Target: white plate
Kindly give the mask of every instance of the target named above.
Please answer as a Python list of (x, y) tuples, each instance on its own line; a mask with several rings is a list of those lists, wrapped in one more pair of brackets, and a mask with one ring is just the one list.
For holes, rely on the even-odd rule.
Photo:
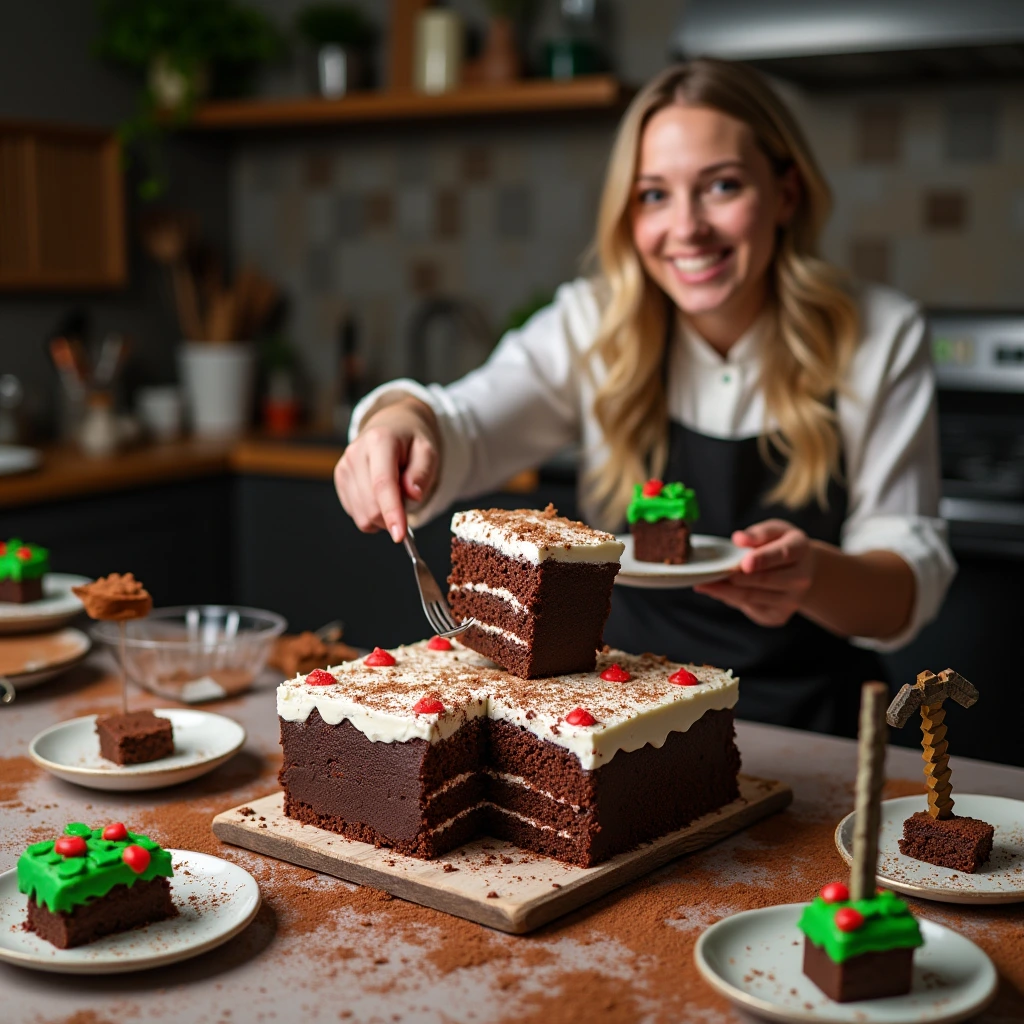
[(795, 925), (806, 904), (789, 904), (738, 913), (714, 924), (697, 939), (695, 958), (700, 973), (711, 986), (739, 1007), (769, 1020), (845, 1024), (906, 1024), (920, 1022), (939, 1024), (964, 1020), (982, 1010), (996, 994), (997, 971), (984, 951), (960, 934), (927, 920), (918, 918), (925, 944), (914, 952), (912, 992), (903, 996), (843, 1003), (832, 1002), (802, 972), (804, 938)]
[[(961, 872), (916, 860), (900, 853), (897, 840), (902, 837), (904, 820), (927, 806), (924, 794), (882, 801), (877, 877), (879, 884), (908, 895), (949, 903), (1006, 903), (1024, 901), (1024, 802), (1006, 797), (960, 794), (953, 790), (954, 813), (986, 821), (994, 827), (993, 850), (988, 862), (975, 873)], [(847, 863), (851, 863), (855, 813), (850, 813), (838, 825), (835, 834), (836, 848)]]
[(171, 882), (172, 898), (180, 913), (177, 917), (63, 951), (20, 926), (26, 917), (27, 897), (18, 891), (16, 869), (0, 874), (0, 960), (43, 971), (77, 974), (101, 974), (122, 973), (165, 965), (193, 957), (222, 944), (240, 932), (254, 919), (261, 902), (257, 883), (249, 873), (234, 864), (206, 854), (171, 849), (175, 874)]
[(623, 534), (616, 538), (626, 546), (620, 560), (620, 569), (614, 581), (617, 585), (653, 589), (686, 588), (723, 579), (737, 568), (746, 552), (732, 544), (729, 539), (697, 534), (690, 535), (691, 553), (689, 562), (681, 565), (670, 565), (638, 561), (633, 554), (633, 538), (631, 534)]
[[(88, 653), (91, 647), (91, 639), (84, 633), (74, 628), (67, 628), (51, 634), (34, 634), (22, 637), (0, 638), (0, 672), (19, 690), (27, 689), (39, 683), (61, 674), (80, 662)], [(21, 664), (21, 671), (14, 671), (13, 667), (4, 672), (10, 659), (9, 653), (16, 646)]]
[(32, 739), (28, 753), (36, 763), (61, 779), (91, 788), (114, 791), (134, 791), (160, 788), (191, 780), (212, 770), (233, 756), (244, 744), (247, 734), (241, 725), (228, 717), (193, 709), (160, 709), (154, 713), (173, 722), (175, 752), (169, 757), (141, 764), (118, 766), (101, 757), (95, 728), (96, 714), (62, 722), (45, 730)]
[(21, 604), (1, 602), (0, 607), (0, 634), (22, 633), (56, 628), (70, 621), (83, 611), (82, 602), (71, 592), (71, 588), (91, 582), (88, 577), (57, 573), (48, 573), (43, 579), (44, 597), (38, 601)]
[(35, 469), (42, 463), (42, 455), (39, 450), (27, 447), (8, 445), (0, 445), (0, 476), (17, 474)]

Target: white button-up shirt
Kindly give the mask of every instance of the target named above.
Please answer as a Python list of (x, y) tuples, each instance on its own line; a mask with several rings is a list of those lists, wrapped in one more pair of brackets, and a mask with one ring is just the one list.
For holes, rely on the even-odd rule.
[[(860, 645), (888, 651), (904, 645), (936, 615), (957, 568), (946, 541), (945, 523), (938, 518), (939, 480), (937, 409), (926, 324), (918, 306), (898, 293), (875, 285), (858, 289), (862, 337), (836, 402), (849, 504), (841, 535), (841, 549), (849, 554), (883, 549), (898, 553), (915, 572), (916, 594), (912, 618), (900, 635), (885, 639), (853, 638)], [(538, 466), (570, 444), (581, 444), (580, 475), (600, 465), (606, 456), (603, 436), (591, 410), (604, 369), (588, 356), (599, 327), (600, 305), (593, 282), (582, 279), (560, 287), (553, 302), (518, 330), (508, 332), (485, 364), (447, 388), (399, 379), (369, 393), (354, 410), (350, 439), (373, 411), (409, 393), (433, 407), (443, 439), (439, 482), (430, 499), (410, 516), (414, 525), (434, 517), (456, 500), (491, 491), (522, 470)], [(666, 387), (669, 416), (701, 434), (736, 440), (758, 435), (766, 428), (764, 395), (759, 387), (764, 321), (757, 323), (723, 355), (682, 322), (670, 341)], [(581, 492), (582, 516), (591, 512)]]

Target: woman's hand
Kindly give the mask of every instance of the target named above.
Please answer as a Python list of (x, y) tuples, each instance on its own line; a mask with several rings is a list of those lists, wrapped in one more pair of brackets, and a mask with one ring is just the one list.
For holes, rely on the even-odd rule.
[(415, 398), (407, 397), (382, 409), (370, 417), (356, 439), (349, 445), (333, 471), (336, 490), (342, 505), (361, 531), (370, 533), (385, 528), (397, 544), (404, 539), (406, 527), (405, 501), (421, 502), (430, 494), (437, 480), (440, 458), (439, 432), (435, 416), (429, 406)]
[(765, 626), (782, 626), (799, 610), (814, 581), (816, 566), (816, 549), (805, 533), (788, 522), (773, 518), (732, 534), (732, 542), (742, 548), (751, 549), (743, 558), (738, 571), (726, 580), (694, 587), (697, 592), (710, 596), (740, 610), (756, 623)]

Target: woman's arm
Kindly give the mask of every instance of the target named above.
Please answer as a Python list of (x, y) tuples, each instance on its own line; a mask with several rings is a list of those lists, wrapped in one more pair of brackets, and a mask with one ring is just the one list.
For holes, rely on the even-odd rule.
[(831, 544), (809, 539), (801, 530), (782, 520), (769, 520), (733, 534), (733, 542), (752, 549), (745, 555), (738, 572), (729, 579), (695, 588), (744, 612), (752, 621), (765, 626), (781, 626), (797, 611), (838, 635), (885, 639), (903, 632), (913, 610), (916, 582), (912, 568), (895, 552), (880, 550), (848, 555)]

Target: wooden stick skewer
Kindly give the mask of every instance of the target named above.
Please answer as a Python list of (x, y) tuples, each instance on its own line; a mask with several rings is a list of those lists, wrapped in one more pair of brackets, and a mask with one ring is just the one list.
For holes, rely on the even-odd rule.
[(868, 682), (862, 688), (859, 731), (855, 818), (850, 888), (851, 900), (868, 899), (875, 895), (881, 796), (884, 783), (887, 730), (885, 718), (888, 701), (888, 687), (882, 682)]
[(122, 711), (126, 716), (128, 712), (128, 700), (127, 693), (128, 689), (126, 659), (126, 622), (122, 619), (119, 623), (119, 647), (122, 681)]

